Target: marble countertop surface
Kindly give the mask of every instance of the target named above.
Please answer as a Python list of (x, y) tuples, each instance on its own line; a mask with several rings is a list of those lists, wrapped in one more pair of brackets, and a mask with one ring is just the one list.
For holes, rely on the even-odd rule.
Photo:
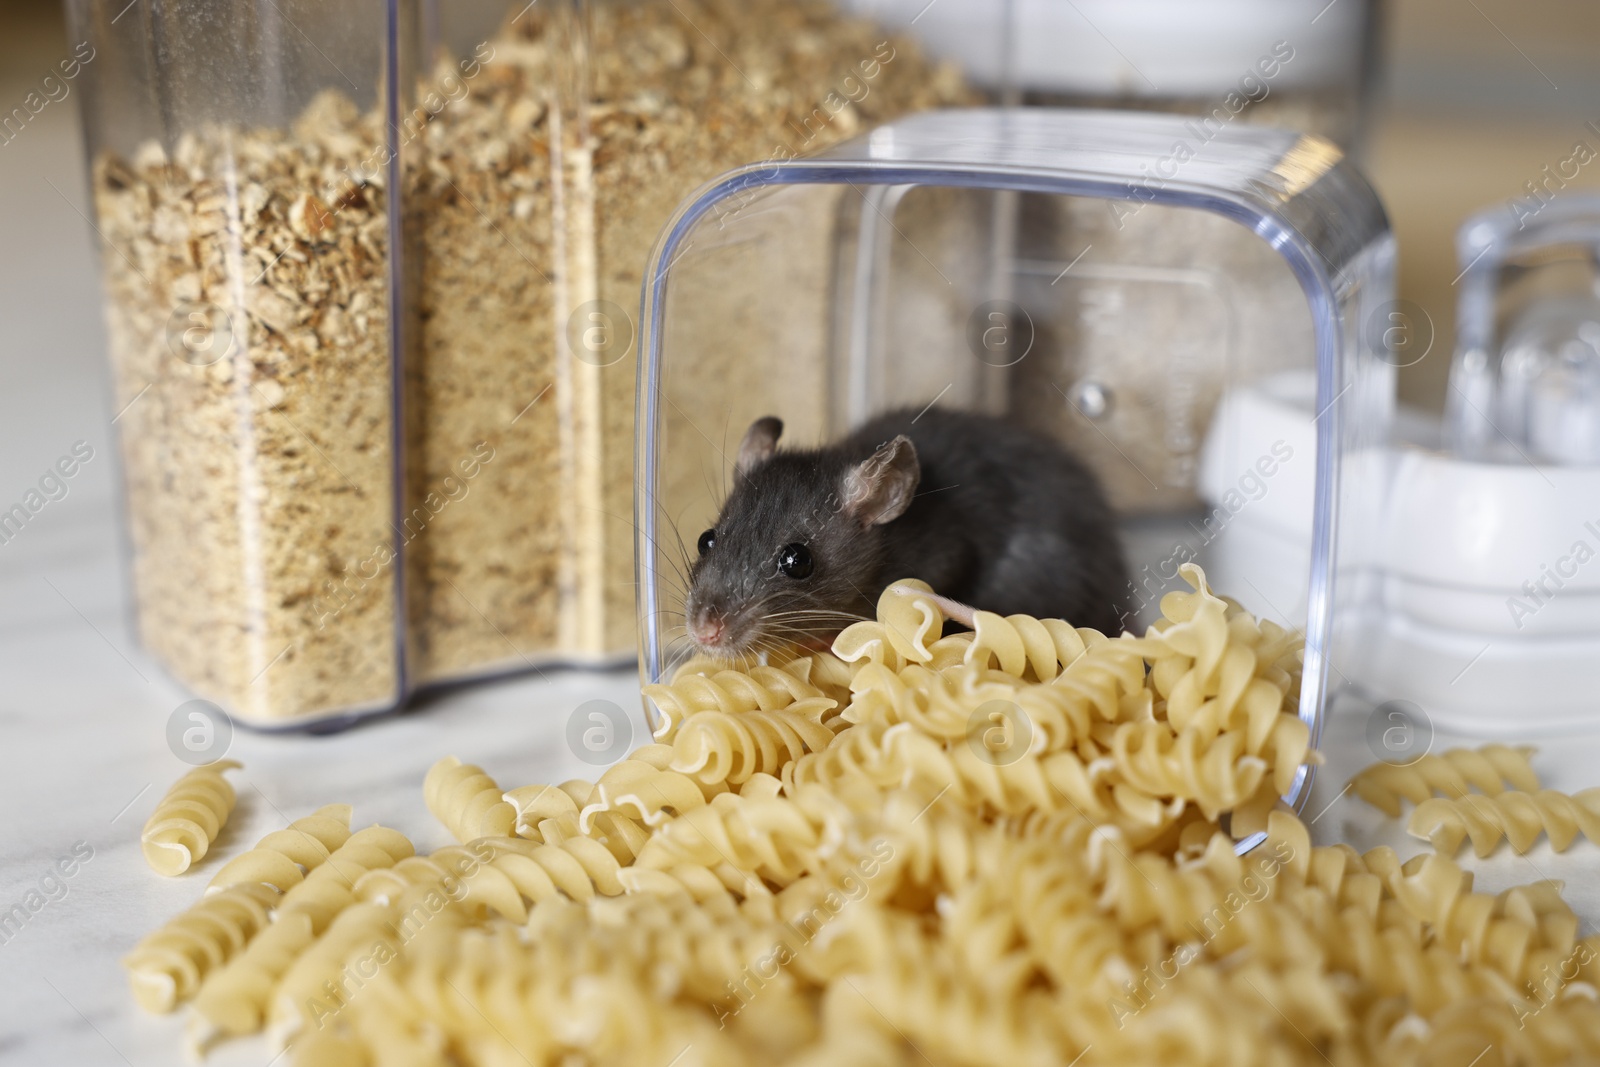
[[(70, 498), (45, 528), (0, 549), (0, 714), (5, 766), (0, 785), (0, 908), (8, 909), (38, 890), (44, 902), (0, 949), (0, 1064), (169, 1064), (181, 1060), (183, 1016), (151, 1017), (135, 1009), (117, 961), (139, 936), (197, 900), (211, 871), (263, 834), (330, 801), (354, 804), (356, 826), (380, 822), (404, 831), (424, 850), (450, 841), (422, 804), (421, 783), (428, 766), (448, 752), (481, 764), (505, 786), (597, 774), (574, 756), (564, 739), (568, 717), (584, 701), (606, 698), (631, 712), (638, 742), (646, 736), (634, 671), (553, 672), (449, 691), (413, 710), (327, 737), (236, 731), (227, 754), (245, 765), (231, 776), (239, 788), (239, 807), (211, 853), (190, 875), (166, 880), (148, 871), (139, 852), (138, 831), (161, 794), (187, 767), (167, 748), (167, 718), (189, 697), (139, 651), (130, 633), (112, 500)], [(1386, 842), (1409, 854), (1418, 850), (1396, 825), (1339, 789), (1351, 771), (1368, 762), (1364, 708), (1332, 716), (1323, 743), (1328, 760), (1306, 813), (1320, 841), (1347, 840), (1362, 848)], [(1543, 878), (1564, 879), (1573, 904), (1591, 921), (1600, 915), (1600, 849), (1581, 842), (1563, 856), (1542, 843), (1520, 858), (1503, 850), (1490, 860), (1463, 859), (1486, 890)], [(1585, 741), (1546, 747), (1538, 762), (1550, 787), (1573, 790), (1600, 780), (1592, 770), (1600, 745)], [(268, 1067), (275, 1051), (258, 1038), (223, 1045), (207, 1062)], [(68, 878), (50, 878), (59, 858), (93, 852)], [(1452, 743), (1442, 732), (1434, 748)]]
[[(0, 936), (0, 1064), (169, 1064), (181, 1061), (182, 1016), (144, 1016), (130, 998), (118, 960), (137, 938), (197, 899), (210, 872), (255, 839), (326, 802), (351, 802), (357, 825), (392, 824), (427, 849), (448, 842), (422, 802), (421, 783), (428, 766), (450, 752), (482, 765), (507, 786), (597, 773), (574, 756), (565, 740), (567, 719), (583, 701), (605, 698), (630, 711), (640, 743), (645, 735), (635, 672), (551, 672), (442, 693), (411, 712), (324, 737), (237, 731), (227, 755), (240, 761), (238, 810), (209, 857), (190, 876), (163, 880), (146, 869), (138, 847), (139, 829), (163, 791), (186, 769), (166, 745), (167, 719), (189, 697), (140, 651), (131, 632), (116, 491), (114, 435), (76, 129), (66, 118), (30, 125), (28, 152), (0, 151), (0, 188), (7, 189), (0, 281), (0, 510), (15, 502), (55, 459), (83, 440), (95, 451), (64, 499), (52, 503), (0, 551), (0, 911), (36, 903), (21, 926)], [(1356, 707), (1331, 717), (1323, 745), (1328, 761), (1307, 811), (1319, 838), (1417, 851), (1396, 825), (1339, 790), (1351, 772), (1373, 759), (1364, 739), (1366, 711)], [(1541, 878), (1565, 879), (1569, 897), (1591, 923), (1600, 915), (1600, 848), (1582, 843), (1560, 856), (1541, 843), (1527, 855), (1464, 860), (1487, 890)], [(1600, 738), (1548, 744), (1538, 760), (1548, 785), (1568, 791), (1600, 783)], [(276, 1055), (262, 1040), (224, 1045), (209, 1062), (266, 1067)], [(81, 860), (64, 879), (55, 868), (74, 852)], [(1453, 741), (1440, 732), (1435, 749)]]
[[(552, 672), (442, 693), (410, 712), (329, 737), (237, 731), (227, 754), (246, 765), (234, 774), (239, 806), (211, 854), (190, 876), (162, 879), (146, 868), (137, 843), (140, 828), (161, 795), (186, 768), (166, 746), (166, 721), (190, 697), (140, 651), (132, 632), (116, 473), (115, 434), (78, 129), (72, 111), (52, 107), (0, 154), (0, 363), (0, 511), (19, 501), (47, 468), (82, 440), (95, 454), (70, 481), (66, 497), (46, 505), (17, 536), (0, 544), (0, 915), (17, 905), (37, 904), (19, 928), (0, 927), (0, 1065), (181, 1063), (181, 1016), (145, 1016), (132, 1002), (118, 961), (137, 938), (197, 899), (215, 867), (265, 833), (327, 802), (351, 802), (357, 825), (392, 824), (426, 850), (450, 841), (422, 804), (421, 781), (431, 763), (450, 752), (483, 765), (507, 784), (559, 780), (597, 773), (572, 755), (565, 740), (566, 720), (583, 701), (605, 698), (630, 711), (640, 744), (645, 735), (636, 671)], [(273, 1057), (263, 1042), (245, 1041), (217, 1050), (210, 1062), (264, 1067)], [(56, 864), (76, 850), (92, 856), (61, 878)], [(0, 90), (14, 87), (0, 71)]]

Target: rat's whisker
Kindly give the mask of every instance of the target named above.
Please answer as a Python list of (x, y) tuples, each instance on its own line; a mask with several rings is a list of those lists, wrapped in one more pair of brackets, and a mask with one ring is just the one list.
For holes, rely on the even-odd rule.
[(871, 621), (869, 617), (844, 612), (822, 611), (792, 611), (763, 616), (764, 620), (771, 621), (784, 620), (801, 623), (833, 624), (842, 626), (862, 621)]

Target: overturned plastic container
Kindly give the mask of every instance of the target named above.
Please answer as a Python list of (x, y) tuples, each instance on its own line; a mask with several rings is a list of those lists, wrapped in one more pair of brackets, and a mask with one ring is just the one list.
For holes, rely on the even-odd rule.
[[(1129, 626), (1142, 626), (1189, 559), (1205, 564), (1302, 471), (1311, 471), (1310, 546), (1291, 596), (1219, 582), (1214, 586), (1259, 614), (1305, 631), (1307, 650), (1299, 713), (1316, 735), (1331, 697), (1328, 666), (1344, 601), (1370, 594), (1370, 536), (1383, 481), (1367, 475), (1388, 439), (1396, 370), (1370, 328), (1393, 296), (1394, 244), (1375, 194), (1328, 140), (1243, 125), (1215, 131), (1178, 116), (1027, 108), (944, 111), (891, 122), (815, 158), (742, 167), (685, 201), (655, 247), (642, 303), (636, 510), (643, 676), (650, 682), (669, 674), (683, 645), (678, 548), (714, 519), (740, 432), (765, 414), (784, 419), (786, 443), (829, 441), (884, 409), (935, 404), (1004, 416), (1062, 439), (1096, 470), (1120, 516), (1132, 573)], [(1217, 423), (1217, 412), (1288, 376), (1308, 383), (1310, 404), (1280, 432), (1242, 432)], [(1202, 467), (1230, 485), (1216, 506), (1202, 501)], [(1287, 799), (1301, 806), (1310, 790), (1306, 768)], [(1215, 234), (1215, 258), (1192, 255)]]

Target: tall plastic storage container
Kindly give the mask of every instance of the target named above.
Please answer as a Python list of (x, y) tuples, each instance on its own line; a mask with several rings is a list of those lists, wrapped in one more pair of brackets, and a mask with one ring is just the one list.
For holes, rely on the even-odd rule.
[(926, 63), (913, 46), (820, 4), (563, 0), (545, 4), (374, 0), (259, 5), (178, 0), (68, 0), (69, 14), (100, 57), (86, 72), (88, 135), (130, 517), (135, 592), (142, 642), (182, 681), (246, 722), (302, 724), (395, 707), (420, 685), (560, 663), (622, 662), (636, 646), (630, 521), (637, 291), (651, 241), (679, 198), (730, 165), (808, 152), (908, 110), (968, 99), (956, 71)]
[[(837, 141), (889, 116), (965, 98), (957, 73), (925, 63), (910, 46), (823, 4), (705, 0), (680, 5), (622, 0), (528, 5), (496, 2), (441, 5), (433, 22), (447, 54), (492, 53), (484, 76), (461, 108), (446, 108), (429, 130), (421, 304), (423, 313), (421, 365), (433, 380), (415, 439), (425, 467), (463, 450), (479, 427), (508, 419), (547, 386), (551, 392), (521, 418), (493, 477), (517, 503), (459, 517), (465, 536), (441, 551), (436, 568), (460, 588), (435, 580), (419, 591), (431, 620), (457, 620), (465, 636), (482, 628), (467, 600), (489, 601), (506, 583), (495, 568), (526, 569), (535, 561), (560, 560), (553, 569), (512, 584), (544, 598), (517, 618), (527, 626), (512, 639), (592, 655), (623, 655), (636, 646), (631, 509), (637, 294), (652, 242), (679, 199), (735, 162), (787, 158)], [(441, 633), (437, 654), (450, 669), (462, 668), (461, 637)], [(549, 530), (561, 546), (533, 544), (516, 549), (529, 527)], [(513, 384), (495, 370), (515, 363), (522, 368)]]
[[(400, 160), (385, 159), (398, 93), (399, 27), (392, 5), (370, 0), (327, 5), (298, 0), (273, 5), (161, 2), (132, 4), (76, 1), (68, 5), (77, 34), (95, 47), (85, 100), (93, 201), (103, 263), (117, 415), (133, 554), (133, 577), (142, 641), (178, 678), (243, 718), (262, 721), (393, 706), (405, 690), (404, 653), (395, 622), (403, 604), (404, 572), (393, 563), (400, 439), (394, 373), (402, 330), (396, 248)], [(341, 602), (327, 602), (330, 578), (373, 561)]]
[[(637, 505), (644, 677), (667, 676), (681, 652), (681, 548), (715, 517), (733, 443), (754, 418), (779, 415), (793, 445), (831, 439), (883, 409), (936, 404), (996, 413), (1072, 442), (1106, 482), (1120, 513), (1133, 574), (1127, 623), (1137, 629), (1190, 559), (1205, 564), (1243, 528), (1239, 516), (1303, 485), (1317, 488), (1283, 506), (1309, 514), (1315, 536), (1286, 597), (1239, 582), (1214, 585), (1259, 614), (1305, 631), (1306, 647), (1300, 714), (1316, 729), (1328, 700), (1336, 621), (1358, 617), (1350, 605), (1371, 596), (1371, 537), (1393, 404), (1394, 368), (1364, 323), (1380, 318), (1393, 293), (1394, 244), (1377, 198), (1330, 141), (1272, 129), (1231, 126), (1198, 147), (1188, 119), (1145, 113), (1035, 109), (957, 110), (906, 117), (812, 159), (734, 170), (684, 203), (657, 246), (644, 290)], [(1177, 264), (1160, 240), (1101, 244), (1084, 228), (1148, 212), (1187, 232), (1209, 227), (1248, 238)], [(1255, 392), (1302, 380), (1312, 386), (1295, 416), (1263, 433), (1217, 415)], [(1063, 331), (1098, 331), (1118, 348), (1130, 389), (1105, 388)], [(1014, 194), (1041, 202), (1051, 225), (1021, 223), (1010, 236), (996, 202)], [(1197, 503), (1204, 469), (1224, 472), (1229, 486), (1217, 508)], [(1247, 329), (1278, 341), (1261, 359), (1238, 359), (1238, 337)], [(1303, 804), (1309, 779), (1304, 773), (1289, 799)], [(1173, 172), (1161, 183), (1147, 180), (1157, 167)]]

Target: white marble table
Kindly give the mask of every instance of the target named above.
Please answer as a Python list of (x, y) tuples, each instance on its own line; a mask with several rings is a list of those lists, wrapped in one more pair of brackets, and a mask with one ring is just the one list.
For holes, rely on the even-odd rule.
[[(425, 848), (448, 842), (421, 802), (420, 783), (429, 764), (447, 752), (481, 764), (508, 785), (595, 773), (572, 756), (563, 737), (567, 716), (580, 702), (599, 697), (636, 710), (638, 686), (633, 672), (560, 672), (449, 692), (411, 712), (327, 737), (237, 732), (228, 755), (242, 761), (239, 808), (215, 850), (192, 876), (161, 880), (144, 867), (137, 832), (162, 790), (186, 768), (166, 747), (167, 716), (186, 696), (137, 651), (128, 632), (110, 498), (85, 497), (54, 515), (48, 533), (0, 548), (0, 727), (4, 732), (5, 769), (0, 778), (0, 907), (18, 903), (82, 842), (94, 852), (0, 951), (0, 1063), (176, 1063), (183, 1033), (179, 1017), (151, 1018), (134, 1009), (116, 961), (136, 937), (195, 900), (209, 871), (257, 837), (329, 801), (354, 803), (358, 826), (377, 821), (400, 828)], [(1370, 760), (1363, 734), (1365, 715), (1359, 711), (1332, 720), (1325, 745), (1330, 761), (1309, 811), (1320, 839), (1415, 848), (1393, 825), (1338, 789), (1350, 771)], [(1570, 896), (1588, 918), (1600, 915), (1600, 849), (1582, 844), (1562, 857), (1540, 844), (1527, 856), (1471, 861), (1486, 889), (1543, 878), (1566, 878)], [(1595, 782), (1595, 743), (1549, 749), (1541, 762), (1551, 786), (1573, 789)], [(219, 1049), (210, 1062), (264, 1067), (273, 1055), (263, 1041), (243, 1041)]]
[[(330, 737), (238, 733), (229, 755), (244, 761), (239, 809), (212, 856), (190, 877), (165, 881), (145, 869), (137, 844), (138, 830), (160, 794), (185, 768), (165, 746), (166, 718), (187, 697), (138, 651), (130, 633), (116, 514), (112, 416), (101, 360), (102, 340), (86, 231), (80, 161), (70, 111), (28, 128), (29, 144), (0, 156), (0, 461), (0, 507), (9, 507), (52, 461), (82, 439), (97, 451), (64, 500), (51, 504), (10, 544), (0, 544), (0, 911), (26, 900), (76, 847), (93, 852), (18, 931), (0, 943), (0, 1064), (167, 1064), (180, 1061), (181, 1019), (145, 1017), (134, 1008), (116, 960), (136, 938), (198, 897), (207, 873), (254, 838), (326, 802), (353, 802), (358, 825), (382, 820), (431, 848), (447, 839), (423, 807), (419, 787), (428, 765), (448, 752), (482, 764), (507, 784), (559, 780), (588, 771), (565, 747), (565, 718), (580, 702), (600, 697), (637, 709), (636, 675), (568, 672), (452, 691), (409, 713)], [(1350, 772), (1371, 759), (1362, 736), (1365, 715), (1358, 711), (1331, 721), (1324, 747), (1330, 760), (1309, 810), (1320, 838), (1416, 847), (1376, 813), (1337, 791)], [(1540, 844), (1529, 856), (1471, 862), (1486, 889), (1539, 878), (1565, 878), (1570, 896), (1590, 920), (1600, 915), (1600, 849), (1585, 844), (1560, 857)], [(1550, 785), (1569, 790), (1600, 782), (1600, 740), (1549, 745), (1540, 762)], [(220, 1049), (211, 1062), (265, 1067), (274, 1056), (263, 1042), (246, 1040)]]
[[(49, 503), (0, 554), (0, 914), (40, 891), (43, 904), (16, 933), (0, 928), (0, 1065), (180, 1063), (180, 1019), (145, 1017), (131, 1003), (117, 959), (138, 936), (195, 900), (216, 864), (266, 832), (328, 801), (352, 802), (358, 825), (382, 820), (431, 848), (448, 840), (421, 803), (420, 782), (430, 763), (448, 751), (481, 763), (508, 782), (565, 779), (592, 770), (570, 755), (563, 736), (566, 717), (580, 702), (598, 697), (639, 709), (635, 672), (567, 673), (455, 691), (410, 714), (332, 737), (237, 733), (229, 755), (242, 761), (239, 808), (212, 856), (194, 876), (162, 880), (143, 866), (137, 831), (160, 795), (186, 767), (167, 748), (164, 725), (174, 708), (189, 698), (138, 650), (131, 634), (117, 512), (113, 415), (103, 363), (103, 339), (74, 112), (54, 106), (0, 155), (0, 398), (0, 511), (18, 501), (45, 469), (81, 439), (95, 450), (62, 500)], [(221, 1049), (213, 1061), (261, 1066), (271, 1058), (261, 1042)], [(48, 880), (78, 843), (93, 856), (56, 883)], [(0, 71), (0, 90), (11, 100), (11, 71)]]

